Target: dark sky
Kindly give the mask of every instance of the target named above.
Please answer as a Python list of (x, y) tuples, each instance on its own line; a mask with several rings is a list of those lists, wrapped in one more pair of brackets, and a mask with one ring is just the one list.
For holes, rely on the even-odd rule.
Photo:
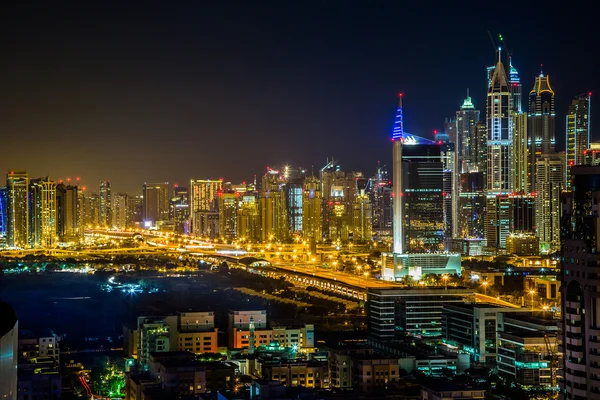
[[(167, 181), (184, 185), (192, 178), (220, 178), (237, 182), (262, 174), (265, 166), (288, 163), (318, 170), (329, 155), (338, 159), (345, 170), (359, 170), (372, 175), (379, 159), (386, 164), (391, 158), (389, 139), (399, 90), (405, 93), (405, 131), (426, 136), (443, 127), (443, 118), (454, 114), (469, 87), (477, 107), (484, 110), (485, 67), (494, 62), (494, 51), (487, 31), (504, 36), (508, 47), (513, 49), (513, 61), (528, 93), (542, 62), (556, 93), (558, 145), (564, 143), (564, 113), (571, 98), (579, 92), (598, 92), (599, 22), (591, 2), (577, 2), (574, 8), (554, 8), (527, 1), (509, 9), (508, 3), (489, 2), (485, 5), (440, 6), (435, 2), (375, 1), (250, 1), (240, 2), (199, 0), (195, 1), (125, 2), (80, 1), (72, 4), (14, 5), (3, 10), (0, 19), (0, 40), (3, 48), (0, 64), (0, 175), (11, 169), (27, 169), (32, 177), (47, 175), (55, 179), (78, 176), (94, 191), (101, 179), (110, 179), (115, 190), (136, 193), (144, 181)], [(591, 129), (600, 136), (599, 122)]]

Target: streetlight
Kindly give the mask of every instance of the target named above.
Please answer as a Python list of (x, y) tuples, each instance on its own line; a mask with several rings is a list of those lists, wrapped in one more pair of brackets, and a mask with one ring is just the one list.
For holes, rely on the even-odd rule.
[(481, 283), (481, 284), (484, 288), (484, 295), (486, 295), (487, 291), (487, 287), (489, 284), (489, 282), (487, 280), (483, 280)]
[(531, 289), (530, 291), (529, 289), (529, 293), (531, 296), (531, 309), (533, 312), (534, 306), (534, 300), (535, 290)]
[(442, 277), (443, 281), (444, 279), (445, 288), (447, 291), (447, 284), (449, 277), (447, 274), (444, 274)]

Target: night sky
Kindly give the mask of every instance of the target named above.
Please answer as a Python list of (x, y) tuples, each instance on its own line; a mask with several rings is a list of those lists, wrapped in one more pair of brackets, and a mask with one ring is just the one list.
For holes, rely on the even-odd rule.
[[(378, 159), (384, 164), (391, 162), (390, 134), (399, 91), (404, 92), (405, 131), (425, 136), (443, 128), (444, 117), (455, 115), (469, 87), (476, 106), (485, 114), (485, 67), (494, 63), (494, 50), (487, 32), (504, 35), (527, 94), (542, 63), (556, 93), (558, 146), (562, 149), (564, 141), (564, 114), (572, 96), (582, 92), (600, 92), (598, 72), (600, 24), (591, 9), (552, 8), (535, 3), (499, 8), (497, 2), (461, 9), (424, 2), (407, 6), (404, 1), (319, 1), (236, 2), (202, 1), (129, 2), (124, 4), (87, 1), (61, 6), (58, 2), (35, 6), (16, 5), (4, 9), (0, 20), (0, 39), (3, 49), (0, 65), (0, 177), (10, 169), (27, 169), (32, 177), (48, 175), (54, 179), (78, 176), (92, 190), (97, 191), (99, 180), (109, 179), (116, 191), (139, 192), (144, 181), (167, 181), (187, 186), (190, 178), (223, 178), (237, 183), (263, 174), (265, 167), (287, 163), (318, 171), (329, 157), (335, 157), (346, 171), (361, 170), (367, 175), (374, 173)], [(591, 127), (600, 139), (600, 119)]]

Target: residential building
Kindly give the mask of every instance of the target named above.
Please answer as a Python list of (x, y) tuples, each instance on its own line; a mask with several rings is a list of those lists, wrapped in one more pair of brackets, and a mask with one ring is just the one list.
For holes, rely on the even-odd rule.
[(7, 227), (6, 232), (7, 242), (8, 246), (14, 247), (25, 248), (29, 246), (29, 222), (30, 218), (29, 185), (29, 178), (26, 171), (11, 171), (7, 174), (6, 185)]

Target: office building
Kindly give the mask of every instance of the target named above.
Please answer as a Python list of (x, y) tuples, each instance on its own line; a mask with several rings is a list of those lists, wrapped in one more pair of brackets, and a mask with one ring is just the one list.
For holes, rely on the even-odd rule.
[(514, 311), (514, 308), (504, 308), (489, 304), (474, 303), (466, 304), (457, 303), (444, 305), (442, 315), (442, 336), (445, 344), (449, 344), (469, 353), (474, 361), (484, 364), (490, 365), (494, 365), (496, 361), (497, 345), (497, 322), (498, 314), (504, 312)]
[(111, 209), (112, 205), (111, 186), (109, 181), (100, 181), (100, 188), (98, 198), (98, 225), (105, 228), (110, 228), (112, 225), (111, 216), (112, 218), (112, 211)]
[(560, 235), (561, 193), (564, 188), (564, 171), (565, 165), (564, 158), (564, 154), (544, 154), (539, 157), (536, 162), (536, 183), (535, 190), (536, 194), (535, 215), (536, 235), (540, 240), (540, 249), (543, 254), (551, 253), (560, 250)]
[(411, 145), (405, 140), (402, 150), (402, 189), (403, 195), (395, 198), (401, 198), (403, 205), (403, 247), (407, 252), (418, 253), (444, 251), (444, 227), (443, 165), (441, 154), (441, 146), (425, 139), (411, 136), (417, 142)]
[(303, 217), (302, 232), (304, 240), (311, 242), (319, 242), (323, 240), (322, 229), (322, 205), (321, 186), (319, 180), (313, 176), (305, 178), (303, 192), (303, 199), (302, 203), (303, 211), (302, 213)]
[(506, 248), (506, 242), (508, 235), (512, 233), (529, 234), (533, 234), (535, 230), (535, 197), (527, 194), (497, 194), (497, 195), (487, 195), (486, 226), (486, 237), (488, 246), (492, 252), (503, 252)]
[(512, 255), (523, 256), (538, 256), (540, 253), (540, 241), (539, 237), (529, 233), (510, 233), (506, 238), (506, 254)]
[(166, 221), (170, 220), (169, 215), (169, 202), (171, 197), (170, 192), (170, 187), (168, 182), (154, 183), (147, 183), (145, 182), (143, 186), (144, 212), (143, 220), (145, 227), (154, 227), (161, 224), (157, 224), (158, 221)]
[(223, 239), (232, 240), (236, 238), (237, 230), (236, 224), (237, 222), (237, 214), (239, 194), (230, 189), (228, 190), (218, 192), (219, 231), (220, 235)]
[(5, 400), (17, 400), (17, 384), (18, 342), (18, 321), (16, 313), (12, 307), (6, 302), (0, 301), (0, 328), (0, 361), (0, 399)]
[(387, 169), (384, 167), (378, 167), (376, 175), (371, 178), (371, 192), (373, 208), (373, 228), (379, 231), (391, 231), (392, 225), (392, 186), (389, 178)]
[(61, 183), (57, 185), (56, 190), (57, 218), (57, 233), (58, 237), (61, 242), (69, 242), (76, 243), (83, 238), (83, 227), (80, 203), (80, 198), (81, 190), (78, 186), (65, 185)]
[(28, 247), (29, 243), (29, 221), (30, 217), (29, 192), (29, 178), (26, 171), (11, 171), (7, 174), (6, 187), (7, 221), (7, 228), (6, 232), (7, 246), (23, 248)]
[(529, 159), (531, 183), (530, 191), (535, 191), (537, 186), (536, 181), (538, 175), (536, 171), (538, 159), (543, 155), (555, 154), (555, 114), (554, 93), (549, 81), (549, 77), (540, 71), (540, 75), (535, 78), (535, 84), (529, 95), (529, 100), (528, 129), (530, 138), (529, 143)]
[(456, 287), (409, 287), (407, 288), (391, 288), (369, 289), (367, 295), (367, 323), (369, 340), (375, 342), (386, 342), (393, 341), (398, 334), (409, 333), (415, 336), (425, 338), (442, 338), (442, 311), (445, 306), (456, 303), (461, 304), (474, 293), (471, 289)]
[(30, 246), (38, 248), (50, 248), (54, 247), (57, 241), (57, 218), (56, 195), (56, 183), (51, 181), (47, 178), (34, 179), (30, 180), (29, 195), (30, 204), (29, 241)]
[(208, 180), (192, 179), (190, 183), (190, 214), (192, 222), (192, 233), (197, 236), (218, 237), (218, 232), (217, 193), (222, 189), (223, 185), (221, 180)]
[(564, 355), (564, 378), (561, 382), (561, 397), (565, 399), (587, 399), (596, 398), (600, 390), (600, 327), (599, 313), (600, 301), (596, 294), (599, 290), (598, 265), (600, 258), (598, 251), (600, 244), (598, 208), (600, 197), (600, 167), (582, 166), (572, 166), (571, 171), (573, 185), (570, 196), (566, 196), (563, 203), (562, 242), (561, 298), (562, 302), (560, 343), (561, 351)]
[(566, 119), (566, 145), (565, 184), (566, 190), (571, 190), (570, 173), (570, 167), (585, 164), (585, 151), (589, 149), (591, 129), (591, 117), (590, 113), (591, 107), (591, 93), (578, 95), (574, 98), (568, 108)]
[(512, 64), (512, 56), (509, 55), (509, 64), (508, 73), (510, 88), (512, 96), (512, 109), (513, 113), (519, 114), (523, 112), (522, 107), (522, 86), (518, 72)]
[(244, 241), (257, 242), (261, 240), (261, 223), (259, 207), (259, 203), (257, 200), (256, 195), (252, 192), (246, 192), (241, 197), (241, 203), (237, 211), (236, 227), (237, 233), (236, 235), (238, 239)]
[(435, 137), (436, 142), (440, 145), (440, 158), (442, 162), (442, 188), (443, 208), (444, 230), (444, 237), (449, 238), (456, 237), (458, 228), (456, 216), (458, 204), (454, 201), (459, 195), (459, 174), (456, 167), (455, 143), (449, 141), (448, 135), (444, 134), (437, 134)]
[(268, 170), (262, 179), (262, 184), (260, 196), (261, 239), (263, 242), (272, 241), (286, 241), (288, 237), (288, 226), (287, 211), (285, 191), (279, 180), (278, 171)]
[(487, 141), (487, 190), (489, 194), (509, 193), (513, 191), (511, 175), (512, 169), (512, 141), (513, 131), (512, 122), (513, 102), (512, 95), (504, 65), (501, 60), (501, 52), (499, 48), (498, 53), (498, 60), (493, 71), (487, 94), (486, 115)]
[(461, 175), (461, 187), (459, 201), (458, 222), (459, 228), (458, 237), (466, 239), (483, 239), (485, 236), (486, 199), (485, 190), (486, 185), (484, 172), (468, 172)]
[(558, 352), (558, 344), (557, 339), (558, 329), (556, 321), (550, 315), (546, 316), (522, 312), (504, 312), (497, 315), (497, 323), (498, 328), (497, 339), (497, 368), (500, 375), (525, 387), (537, 387), (542, 386), (555, 387), (557, 383), (559, 362), (562, 357)]

